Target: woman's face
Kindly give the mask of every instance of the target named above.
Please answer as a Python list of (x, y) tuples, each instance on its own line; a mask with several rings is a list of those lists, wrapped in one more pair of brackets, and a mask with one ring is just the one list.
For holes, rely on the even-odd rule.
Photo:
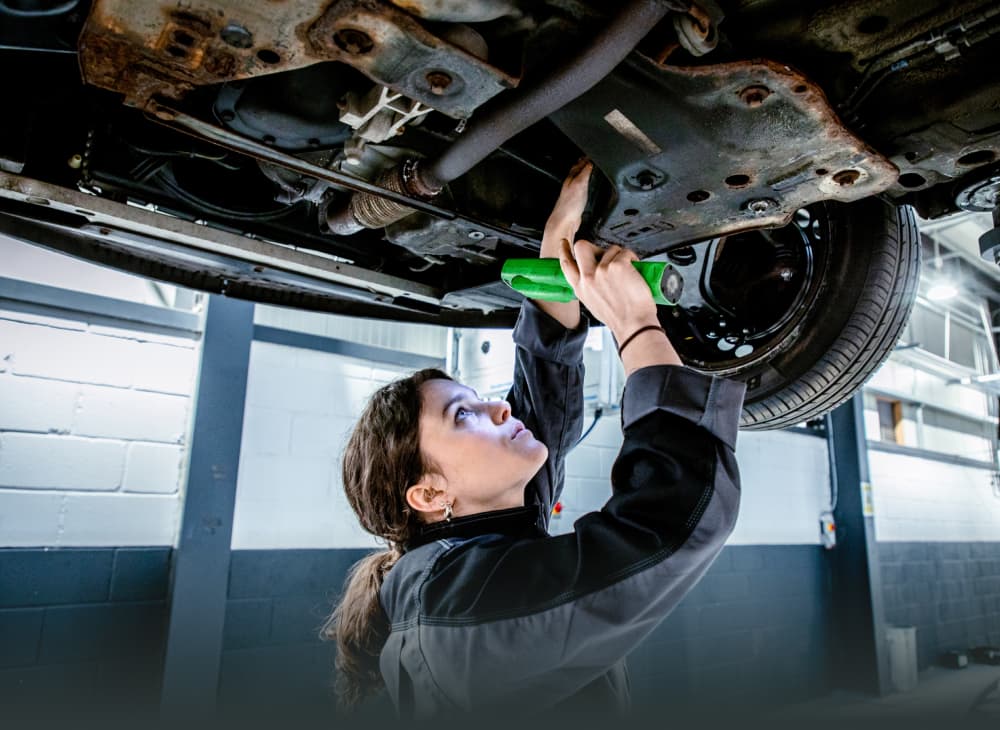
[(422, 401), (419, 428), (421, 450), (429, 463), (437, 467), (439, 474), (437, 487), (444, 493), (443, 500), (452, 503), (455, 517), (491, 510), (524, 505), (524, 488), (545, 462), (549, 450), (517, 419), (512, 417), (509, 404), (502, 400), (482, 401), (472, 389), (454, 381), (435, 379), (421, 384)]

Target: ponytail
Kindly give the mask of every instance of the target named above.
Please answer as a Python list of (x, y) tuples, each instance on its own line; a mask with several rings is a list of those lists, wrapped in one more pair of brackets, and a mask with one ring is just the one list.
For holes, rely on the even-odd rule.
[(383, 686), (379, 665), (380, 652), (388, 636), (390, 627), (379, 601), (379, 593), (385, 575), (402, 555), (395, 550), (385, 550), (370, 554), (355, 564), (349, 572), (340, 602), (321, 630), (321, 638), (336, 641), (337, 653), (335, 664), (336, 674), (335, 687), (338, 703), (345, 710), (353, 710), (368, 696)]

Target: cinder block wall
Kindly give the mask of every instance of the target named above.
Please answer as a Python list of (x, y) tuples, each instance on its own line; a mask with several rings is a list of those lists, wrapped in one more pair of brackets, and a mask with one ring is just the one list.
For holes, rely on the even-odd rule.
[[(199, 333), (149, 326), (140, 322), (144, 308), (134, 302), (145, 281), (100, 269), (103, 294), (126, 291), (133, 301), (120, 303), (130, 310), (130, 321), (9, 298), (0, 313), (0, 702), (7, 720), (22, 716), (38, 722), (49, 712), (101, 706), (123, 712), (154, 713), (158, 702), (165, 639), (169, 561), (178, 526), (200, 343)], [(98, 268), (75, 263), (74, 271), (55, 271), (65, 257), (48, 256), (38, 272), (53, 271), (69, 283)], [(24, 251), (0, 240), (5, 263), (21, 264)], [(37, 252), (31, 249), (28, 262), (40, 263)]]
[[(973, 435), (924, 426), (918, 439), (916, 423), (904, 409), (903, 431), (905, 443), (941, 453), (944, 460), (953, 455), (986, 463), (982, 466), (934, 460), (872, 448), (868, 455), (887, 624), (916, 629), (919, 668), (925, 668), (937, 662), (944, 651), (969, 649), (978, 645), (1000, 645), (1000, 474), (991, 466), (993, 443), (984, 435)], [(980, 390), (948, 382), (948, 378), (923, 371), (912, 363), (906, 350), (885, 364), (866, 386), (908, 402), (924, 403), (973, 418), (990, 418), (992, 397)], [(877, 412), (865, 410), (867, 438), (876, 445), (881, 439)]]
[(158, 704), (165, 638), (167, 607), (166, 601), (170, 548), (67, 548), (56, 550), (17, 548), (0, 550), (0, 702), (7, 720), (23, 719), (24, 726), (36, 726), (56, 712), (71, 714), (84, 709), (113, 710), (116, 715), (135, 714), (153, 717)]
[(54, 316), (30, 311), (0, 310), (0, 546), (172, 546), (175, 537), (188, 443), (188, 433), (199, 341), (196, 335), (155, 333), (99, 317)]
[(870, 457), (876, 528), (881, 565), (886, 619), (890, 625), (917, 628), (918, 666), (924, 668), (937, 662), (944, 651), (963, 650), (982, 645), (1000, 646), (1000, 501), (999, 476), (990, 470), (926, 460), (905, 455), (871, 451)]

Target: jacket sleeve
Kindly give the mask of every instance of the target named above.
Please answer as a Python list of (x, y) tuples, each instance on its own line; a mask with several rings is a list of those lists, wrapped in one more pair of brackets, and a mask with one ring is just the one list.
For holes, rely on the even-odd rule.
[(558, 499), (564, 485), (566, 456), (581, 434), (584, 414), (583, 397), (583, 349), (589, 326), (585, 317), (576, 329), (570, 330), (544, 312), (533, 300), (525, 299), (512, 335), (516, 346), (513, 384), (507, 396), (514, 417), (522, 420), (535, 437), (548, 447), (549, 454), (545, 464), (525, 488), (525, 505), (540, 504), (547, 526), (552, 507)]
[(457, 707), (480, 708), (513, 696), (540, 707), (554, 704), (578, 691), (638, 645), (698, 581), (716, 557), (735, 524), (739, 501), (739, 479), (734, 450), (744, 390), (742, 383), (712, 378), (678, 366), (652, 366), (635, 371), (628, 378), (623, 398), (623, 445), (612, 471), (613, 494), (602, 510), (580, 517), (572, 533), (548, 538), (514, 541), (489, 535), (455, 545), (437, 560), (422, 590), (420, 644), (435, 682)]

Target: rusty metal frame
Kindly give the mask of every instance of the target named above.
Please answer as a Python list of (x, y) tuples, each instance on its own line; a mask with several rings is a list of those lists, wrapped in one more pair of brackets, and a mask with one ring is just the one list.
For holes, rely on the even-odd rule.
[(641, 254), (657, 253), (673, 245), (788, 224), (797, 209), (825, 200), (849, 202), (885, 192), (898, 177), (898, 168), (842, 125), (819, 86), (799, 71), (773, 61), (757, 60), (693, 67), (665, 66), (643, 56), (635, 56), (585, 94), (550, 117), (611, 179), (619, 194), (597, 234), (604, 240), (628, 246)]
[[(159, 2), (137, 3), (126, 0), (96, 0), (78, 42), (81, 68), (86, 83), (125, 94), (126, 104), (142, 108), (155, 96), (178, 100), (196, 87), (250, 78), (300, 68), (324, 61), (342, 61), (359, 70), (372, 80), (460, 120), (501, 91), (517, 86), (518, 79), (427, 30), (417, 19), (382, 0), (338, 0), (324, 8), (313, 3), (258, 0), (194, 0), (189, 3)], [(352, 34), (358, 41), (344, 40), (342, 34)]]

